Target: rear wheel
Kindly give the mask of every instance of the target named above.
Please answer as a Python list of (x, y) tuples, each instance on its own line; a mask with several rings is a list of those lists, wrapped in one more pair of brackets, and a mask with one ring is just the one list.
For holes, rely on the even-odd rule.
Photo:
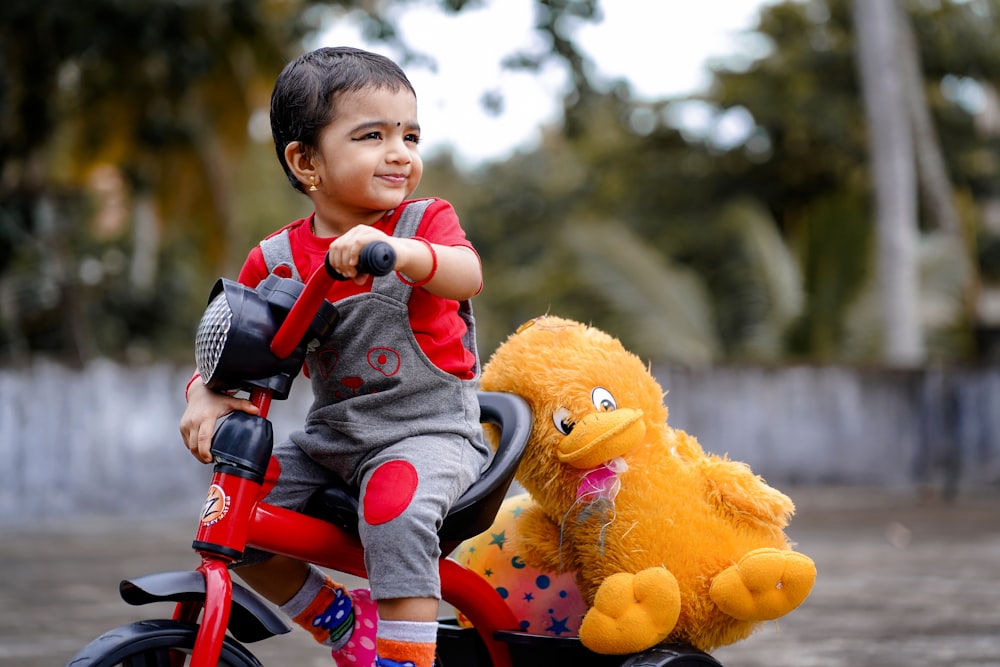
[[(147, 620), (125, 625), (105, 633), (86, 646), (68, 663), (66, 667), (179, 667), (189, 663), (198, 629), (198, 625), (172, 620)], [(230, 637), (225, 638), (218, 664), (222, 667), (260, 667), (260, 663), (247, 649)]]
[(723, 667), (714, 657), (687, 644), (665, 642), (632, 656), (628, 657), (621, 663), (621, 667)]

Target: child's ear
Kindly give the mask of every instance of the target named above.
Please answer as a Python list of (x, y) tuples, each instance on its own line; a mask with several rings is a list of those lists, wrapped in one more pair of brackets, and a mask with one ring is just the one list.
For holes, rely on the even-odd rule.
[(310, 177), (315, 177), (316, 171), (311, 151), (301, 142), (295, 141), (289, 143), (286, 147), (284, 153), (285, 160), (292, 172), (301, 183), (306, 184), (310, 183)]

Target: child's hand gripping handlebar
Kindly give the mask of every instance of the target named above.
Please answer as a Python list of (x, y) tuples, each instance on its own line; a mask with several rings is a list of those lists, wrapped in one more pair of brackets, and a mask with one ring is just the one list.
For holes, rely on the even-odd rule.
[[(346, 279), (330, 265), (328, 257), (324, 261), (324, 266), (318, 268), (307, 281), (303, 290), (275, 335), (270, 346), (271, 352), (277, 357), (283, 359), (291, 355), (302, 340), (314, 316), (322, 304), (333, 282)], [(375, 276), (385, 276), (395, 268), (396, 256), (392, 247), (386, 241), (376, 241), (365, 246), (361, 252), (358, 264), (358, 272)]]

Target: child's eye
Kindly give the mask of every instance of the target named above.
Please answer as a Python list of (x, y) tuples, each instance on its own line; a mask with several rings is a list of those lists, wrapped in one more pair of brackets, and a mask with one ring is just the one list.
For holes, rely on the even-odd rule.
[(420, 136), (416, 134), (408, 134), (404, 137), (405, 141), (414, 143), (415, 144), (420, 144)]

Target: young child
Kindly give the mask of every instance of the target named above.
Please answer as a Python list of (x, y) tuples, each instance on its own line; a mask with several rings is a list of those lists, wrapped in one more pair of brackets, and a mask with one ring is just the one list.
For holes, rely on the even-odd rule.
[[(292, 61), (279, 76), (271, 99), (271, 124), (277, 155), (292, 185), (311, 199), (315, 212), (273, 233), (250, 252), (238, 280), (254, 287), (273, 269), (305, 279), (328, 257), (333, 268), (350, 279), (332, 286), (328, 298), (340, 312), (332, 340), (309, 354), (306, 361), (315, 399), (302, 429), (274, 448), (282, 472), (267, 502), (301, 510), (311, 491), (336, 475), (361, 489), (359, 532), (365, 548), (370, 591), (348, 591), (311, 564), (249, 550), (236, 569), (241, 578), (331, 649), (338, 665), (431, 667), (434, 659), (439, 596), (437, 528), (453, 502), (477, 479), (487, 460), (488, 446), (483, 442), (475, 384), (480, 369), (469, 299), (482, 289), (481, 264), (449, 203), (439, 199), (407, 200), (422, 178), (415, 91), (400, 67), (382, 56), (352, 48), (321, 48)], [(179, 427), (189, 449), (201, 462), (211, 462), (210, 440), (217, 419), (234, 410), (257, 413), (251, 402), (211, 391), (196, 376), (188, 386), (188, 405)], [(396, 252), (396, 271), (378, 279), (356, 273), (361, 248), (377, 240), (388, 242)]]

